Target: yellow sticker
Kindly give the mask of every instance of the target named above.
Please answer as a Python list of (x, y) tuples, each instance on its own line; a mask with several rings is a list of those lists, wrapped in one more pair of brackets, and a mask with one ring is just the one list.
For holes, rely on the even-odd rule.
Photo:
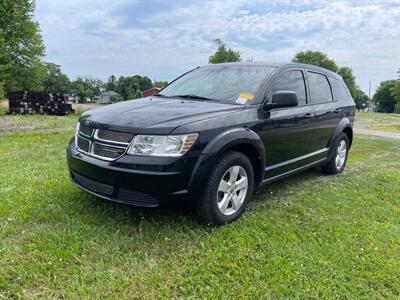
[(240, 104), (244, 104), (249, 101), (251, 101), (254, 97), (254, 95), (249, 93), (240, 93), (239, 97), (236, 99), (236, 103)]
[(254, 97), (254, 95), (249, 93), (240, 93), (240, 97), (239, 95), (240, 98), (244, 98), (248, 100), (252, 100)]

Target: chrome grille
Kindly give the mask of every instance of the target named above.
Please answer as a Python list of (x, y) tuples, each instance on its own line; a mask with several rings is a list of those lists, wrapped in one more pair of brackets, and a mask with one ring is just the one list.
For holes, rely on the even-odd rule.
[(96, 137), (99, 139), (104, 140), (111, 141), (119, 143), (129, 143), (132, 139), (134, 136), (134, 134), (130, 133), (113, 131), (104, 129), (98, 129), (96, 133)]
[(103, 157), (115, 159), (125, 153), (126, 147), (117, 147), (100, 144), (95, 142), (93, 145), (92, 150), (92, 152), (94, 155)]
[(79, 132), (84, 135), (89, 136), (91, 136), (93, 131), (93, 126), (84, 124), (85, 123), (80, 123), (79, 126)]
[(101, 159), (109, 161), (115, 160), (124, 154), (129, 146), (130, 141), (134, 138), (134, 134), (130, 133), (107, 130), (108, 129), (98, 129), (91, 125), (86, 125), (80, 122), (77, 137), (77, 147), (79, 151), (83, 152), (88, 155)]
[(89, 152), (90, 146), (90, 142), (87, 140), (79, 136), (77, 138), (77, 145), (79, 149), (85, 152)]

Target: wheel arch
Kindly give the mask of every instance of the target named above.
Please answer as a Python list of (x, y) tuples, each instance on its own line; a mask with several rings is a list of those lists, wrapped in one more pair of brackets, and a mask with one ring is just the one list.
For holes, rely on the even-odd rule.
[(348, 118), (346, 117), (341, 120), (336, 127), (336, 128), (329, 141), (329, 146), (333, 143), (338, 135), (343, 132), (347, 134), (349, 138), (350, 144), (349, 146), (351, 146), (353, 138), (353, 133), (352, 124)]
[(349, 149), (351, 148), (353, 140), (353, 130), (351, 126), (346, 126), (343, 130), (344, 133), (348, 136), (349, 140)]
[(226, 152), (231, 151), (237, 151), (242, 153), (248, 157), (251, 162), (253, 167), (255, 188), (261, 183), (264, 175), (265, 163), (265, 152), (264, 145), (260, 137), (253, 131), (247, 128), (234, 128), (223, 132), (210, 141), (204, 149), (192, 173), (192, 175), (189, 181), (189, 189), (198, 190), (202, 182), (206, 179), (208, 174), (214, 166), (217, 159)]
[(353, 130), (352, 125), (349, 119), (347, 118), (343, 118), (339, 123), (331, 137), (328, 144), (330, 150), (328, 156), (328, 161), (331, 157), (333, 152), (332, 149), (332, 145), (335, 141), (339, 134), (344, 133), (348, 136), (349, 142), (349, 149), (350, 149), (352, 144), (353, 138)]

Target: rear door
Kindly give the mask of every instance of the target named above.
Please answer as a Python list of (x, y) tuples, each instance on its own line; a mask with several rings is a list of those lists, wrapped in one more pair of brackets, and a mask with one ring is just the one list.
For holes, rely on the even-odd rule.
[(310, 143), (310, 152), (321, 151), (327, 148), (331, 137), (340, 120), (341, 110), (338, 102), (334, 101), (331, 85), (328, 78), (325, 74), (309, 70), (306, 73), (311, 105), (313, 106), (314, 120), (314, 127), (309, 141)]

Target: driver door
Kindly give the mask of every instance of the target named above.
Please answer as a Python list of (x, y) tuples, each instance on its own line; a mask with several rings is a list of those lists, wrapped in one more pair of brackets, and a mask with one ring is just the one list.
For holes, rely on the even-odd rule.
[(303, 158), (312, 153), (312, 144), (310, 143), (312, 139), (314, 114), (313, 115), (312, 106), (308, 105), (307, 92), (305, 82), (304, 69), (286, 69), (273, 81), (271, 92), (269, 94), (271, 99), (273, 92), (284, 90), (296, 92), (298, 100), (298, 106), (293, 107), (273, 109), (266, 113), (262, 126), (261, 134), (266, 151), (266, 174), (265, 178), (270, 178), (302, 166), (307, 164), (308, 160)]

